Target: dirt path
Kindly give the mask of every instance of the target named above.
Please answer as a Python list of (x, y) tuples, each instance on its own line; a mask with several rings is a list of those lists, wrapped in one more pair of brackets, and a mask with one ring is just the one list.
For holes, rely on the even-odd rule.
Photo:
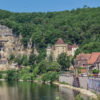
[(66, 84), (62, 84), (58, 82), (54, 82), (54, 84), (59, 86), (64, 87), (78, 91), (82, 94), (86, 95), (96, 100), (97, 100), (97, 95), (89, 90), (84, 89), (71, 86)]

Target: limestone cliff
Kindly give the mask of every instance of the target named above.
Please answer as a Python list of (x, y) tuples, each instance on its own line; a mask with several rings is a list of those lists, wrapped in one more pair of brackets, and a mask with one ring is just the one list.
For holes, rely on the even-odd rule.
[(0, 26), (0, 66), (4, 66), (9, 67), (8, 60), (11, 54), (14, 54), (15, 56), (22, 55), (20, 56), (25, 55), (29, 56), (31, 54), (32, 50), (32, 41), (31, 38), (28, 44), (28, 47), (26, 48), (24, 48), (23, 44), (21, 42), (22, 36), (21, 35), (17, 36), (13, 34), (12, 29), (9, 28), (5, 26), (1, 25)]

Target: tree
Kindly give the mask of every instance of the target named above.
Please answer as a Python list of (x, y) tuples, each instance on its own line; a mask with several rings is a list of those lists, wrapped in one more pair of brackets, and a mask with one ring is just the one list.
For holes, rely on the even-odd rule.
[(14, 59), (14, 61), (18, 64), (19, 68), (22, 63), (21, 57), (19, 56)]
[(47, 69), (47, 71), (52, 71), (59, 72), (61, 69), (61, 65), (59, 63), (55, 62), (48, 62)]
[(15, 55), (11, 54), (8, 60), (10, 62), (14, 60), (15, 59)]
[(37, 65), (38, 69), (38, 74), (42, 74), (47, 72), (47, 70), (48, 62), (45, 60), (43, 60)]
[(8, 81), (17, 80), (19, 79), (19, 76), (18, 71), (14, 70), (8, 70), (7, 73), (7, 79)]
[(70, 66), (70, 60), (68, 56), (64, 53), (61, 53), (58, 57), (57, 61), (61, 66), (61, 70), (63, 71), (68, 70), (68, 69)]
[(57, 72), (48, 72), (42, 75), (42, 81), (44, 82), (49, 81), (51, 83), (56, 80), (57, 80), (59, 75), (58, 74)]
[(23, 55), (22, 59), (20, 60), (22, 60), (22, 64), (25, 66), (29, 65), (28, 64), (28, 59), (26, 55)]
[(53, 61), (53, 57), (52, 52), (48, 58), (48, 61), (51, 62)]
[(33, 54), (32, 53), (29, 57), (29, 65), (34, 65), (36, 61), (36, 56)]

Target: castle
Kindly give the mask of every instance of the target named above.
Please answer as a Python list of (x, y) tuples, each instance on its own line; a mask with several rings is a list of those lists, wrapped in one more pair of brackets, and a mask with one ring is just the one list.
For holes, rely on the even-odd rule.
[(51, 55), (52, 55), (54, 61), (56, 61), (58, 57), (61, 53), (66, 53), (66, 55), (70, 56), (74, 56), (75, 52), (78, 48), (78, 47), (75, 42), (73, 45), (69, 45), (65, 43), (64, 42), (61, 38), (58, 38), (58, 39), (55, 45), (51, 47), (52, 46), (48, 46), (46, 50), (47, 52), (46, 51), (47, 55), (46, 59), (48, 60)]

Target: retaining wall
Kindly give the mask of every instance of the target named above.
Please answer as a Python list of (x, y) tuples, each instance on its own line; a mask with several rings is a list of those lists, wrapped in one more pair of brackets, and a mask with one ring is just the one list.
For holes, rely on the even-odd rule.
[(80, 87), (86, 89), (88, 89), (88, 77), (79, 77)]
[(74, 78), (72, 77), (74, 76), (69, 76), (69, 77), (65, 75), (61, 75), (59, 78), (59, 82), (63, 82), (69, 84), (69, 85), (73, 85)]
[(97, 92), (100, 92), (100, 78), (89, 78), (88, 81), (88, 89), (90, 89)]
[[(92, 90), (98, 92), (100, 92), (100, 78), (95, 78), (91, 77), (87, 78), (89, 77), (79, 77), (79, 79), (80, 87), (86, 89)], [(74, 85), (73, 84), (74, 79), (73, 76), (69, 76), (62, 74), (64, 75), (60, 75), (59, 80), (59, 82), (64, 82), (70, 85)]]
[[(74, 85), (73, 84), (74, 79), (73, 76), (71, 76), (61, 75), (59, 78), (60, 83), (61, 82), (64, 82), (70, 85)], [(88, 77), (79, 77), (80, 87), (87, 89), (88, 87), (87, 88), (88, 84), (87, 86), (88, 81)]]

